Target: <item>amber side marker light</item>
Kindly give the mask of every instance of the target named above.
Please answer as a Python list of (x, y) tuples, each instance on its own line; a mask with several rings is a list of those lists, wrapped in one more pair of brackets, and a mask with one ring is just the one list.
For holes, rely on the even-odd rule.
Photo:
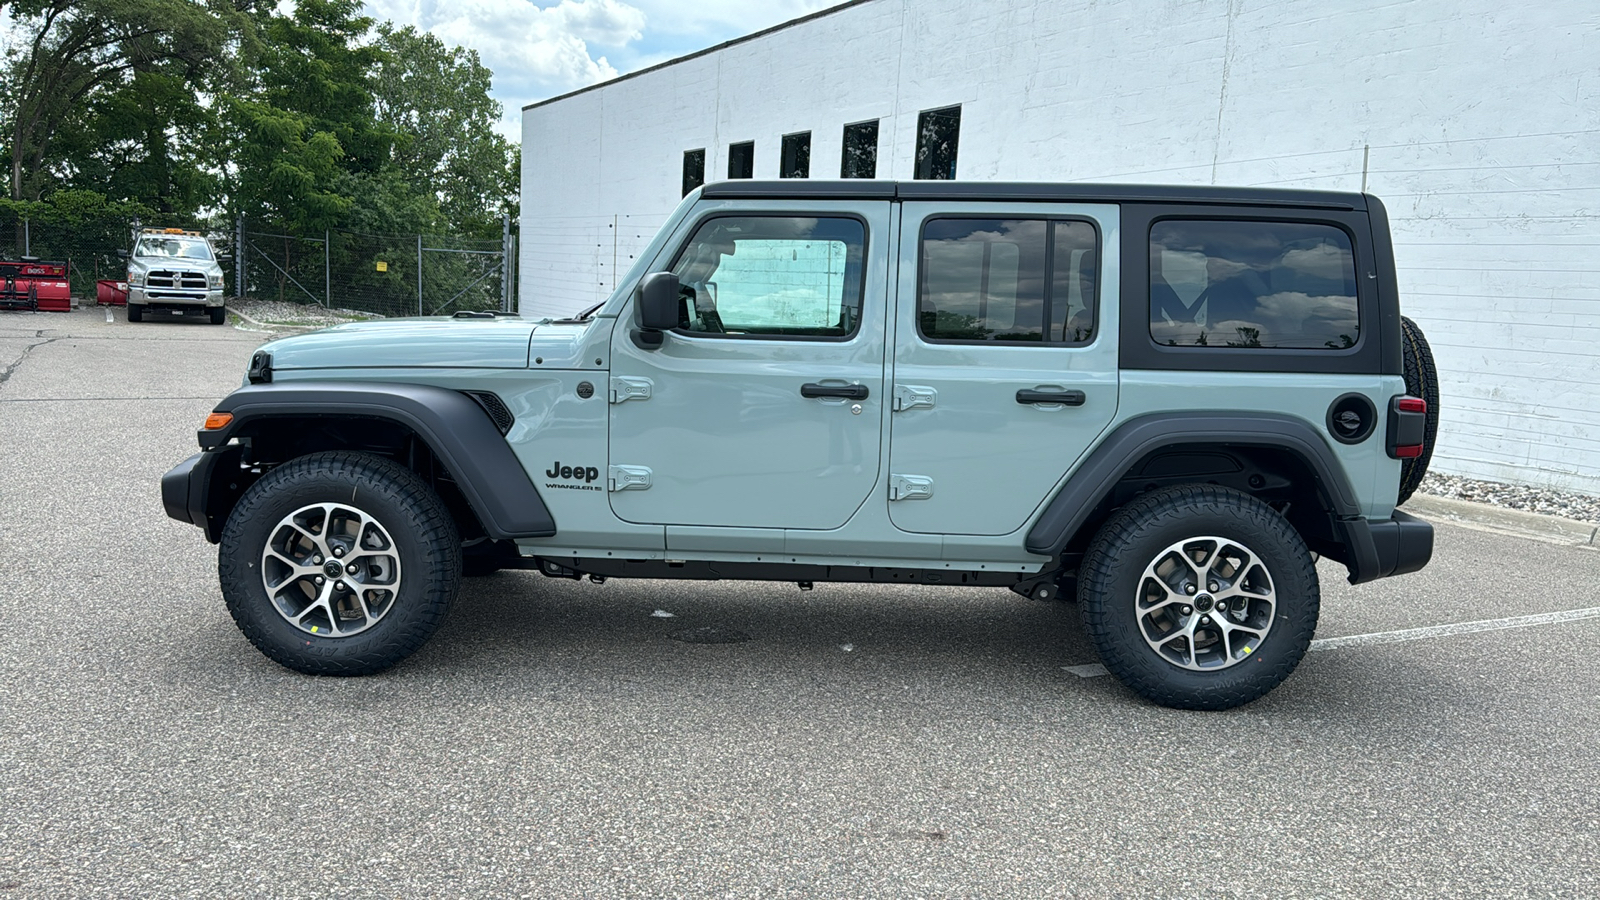
[(223, 428), (230, 424), (233, 419), (233, 414), (225, 412), (213, 412), (206, 418), (204, 426), (205, 430), (218, 430)]

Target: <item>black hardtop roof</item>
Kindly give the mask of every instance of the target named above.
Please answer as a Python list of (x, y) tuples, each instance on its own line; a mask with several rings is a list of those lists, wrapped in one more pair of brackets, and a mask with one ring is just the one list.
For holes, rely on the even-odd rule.
[(1329, 209), (1366, 210), (1367, 198), (1362, 193), (1201, 185), (1150, 185), (1093, 183), (857, 180), (758, 180), (736, 179), (709, 183), (701, 187), (703, 197), (734, 199), (838, 199), (931, 200), (1130, 202), (1311, 207)]

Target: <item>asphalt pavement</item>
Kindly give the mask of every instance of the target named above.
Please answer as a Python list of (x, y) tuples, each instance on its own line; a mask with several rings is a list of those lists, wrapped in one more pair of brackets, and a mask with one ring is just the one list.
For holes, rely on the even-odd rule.
[[(1589, 897), (1600, 895), (1600, 680), (1596, 668), (1600, 617), (1314, 651), (1282, 688), (1248, 707), (1216, 714), (1155, 708), (1094, 669), (1075, 604), (1031, 602), (1004, 590), (742, 583), (563, 582), (517, 571), (469, 581), (443, 629), (417, 655), (383, 675), (358, 679), (308, 678), (273, 665), (239, 635), (219, 598), (213, 545), (161, 511), (158, 477), (195, 449), (194, 432), (215, 401), (237, 384), (261, 335), (181, 319), (133, 325), (94, 309), (65, 314), (0, 313), (0, 897), (1317, 897)], [(1434, 563), (1421, 574), (1351, 588), (1339, 566), (1323, 562), (1323, 639), (1600, 607), (1600, 551), (1560, 537), (1537, 538), (1440, 521)], [(687, 643), (672, 636), (704, 627), (749, 637), (733, 643)]]

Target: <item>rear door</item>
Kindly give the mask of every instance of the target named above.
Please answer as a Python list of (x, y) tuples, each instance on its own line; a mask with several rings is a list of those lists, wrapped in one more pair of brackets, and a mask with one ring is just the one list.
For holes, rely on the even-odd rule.
[(1000, 536), (1023, 528), (1072, 467), (1112, 423), (1118, 404), (1118, 211), (1116, 205), (969, 203), (954, 212), (949, 204), (907, 202), (902, 206), (892, 369), (889, 503), (891, 521), (903, 531)]

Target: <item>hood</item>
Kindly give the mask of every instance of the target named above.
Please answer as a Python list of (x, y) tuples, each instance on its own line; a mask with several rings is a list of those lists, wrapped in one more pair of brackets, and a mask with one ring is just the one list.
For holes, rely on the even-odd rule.
[(534, 354), (542, 357), (545, 367), (559, 367), (569, 359), (575, 363), (579, 339), (591, 323), (557, 324), (512, 317), (491, 319), (440, 317), (427, 317), (350, 323), (272, 342), (269, 346), (274, 370), (309, 369), (430, 367), (435, 368), (526, 368)]
[(172, 257), (138, 256), (128, 260), (128, 271), (133, 272), (146, 273), (152, 271), (199, 272), (209, 275), (222, 273), (219, 261)]

